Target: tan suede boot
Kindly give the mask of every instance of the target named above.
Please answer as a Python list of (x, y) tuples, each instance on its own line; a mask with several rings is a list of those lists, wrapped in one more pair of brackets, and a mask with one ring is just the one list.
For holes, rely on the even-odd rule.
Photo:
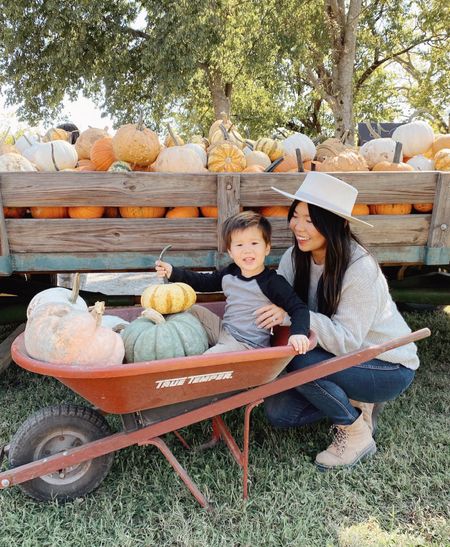
[(336, 468), (349, 468), (353, 466), (366, 456), (373, 455), (376, 451), (376, 445), (372, 437), (369, 427), (361, 414), (353, 424), (347, 425), (335, 425), (335, 438), (328, 448), (317, 455), (315, 463), (319, 469), (323, 471)]
[(374, 438), (377, 430), (377, 420), (379, 415), (383, 409), (386, 403), (367, 403), (349, 399), (352, 406), (361, 410), (364, 420), (368, 425), (372, 435)]

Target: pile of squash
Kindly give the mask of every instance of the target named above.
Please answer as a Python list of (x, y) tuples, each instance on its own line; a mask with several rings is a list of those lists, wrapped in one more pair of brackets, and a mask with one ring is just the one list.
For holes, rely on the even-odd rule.
[[(190, 174), (213, 172), (259, 173), (266, 172), (281, 173), (314, 170), (325, 172), (374, 171), (450, 170), (450, 135), (435, 135), (426, 121), (415, 121), (398, 127), (390, 138), (377, 138), (366, 143), (358, 149), (349, 146), (334, 138), (327, 139), (316, 147), (309, 137), (301, 133), (295, 133), (282, 140), (263, 137), (256, 140), (244, 139), (226, 114), (212, 124), (207, 138), (196, 134), (188, 144), (168, 125), (163, 145), (156, 133), (144, 126), (141, 116), (137, 123), (122, 125), (113, 136), (108, 133), (108, 128), (89, 128), (81, 133), (73, 145), (71, 132), (58, 128), (51, 128), (44, 137), (24, 134), (13, 143), (7, 134), (0, 136), (0, 171), (37, 171), (112, 172), (121, 173), (135, 171)], [(30, 213), (33, 218), (98, 218), (102, 217), (147, 218), (191, 218), (200, 216), (217, 217), (217, 207), (177, 207), (170, 209), (162, 207), (30, 207)], [(408, 205), (373, 206), (369, 207), (358, 204), (355, 214), (408, 214), (412, 207)], [(28, 213), (26, 208), (5, 209), (6, 217), (23, 217)], [(285, 216), (285, 208), (268, 208), (263, 211), (269, 216)], [(423, 213), (432, 209), (432, 204), (420, 204), (413, 207)], [(394, 159), (396, 143), (401, 143), (402, 149)]]

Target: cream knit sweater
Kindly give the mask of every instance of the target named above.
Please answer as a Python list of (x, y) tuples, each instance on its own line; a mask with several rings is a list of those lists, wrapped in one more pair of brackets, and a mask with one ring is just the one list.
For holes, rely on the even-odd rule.
[[(327, 351), (337, 356), (373, 345), (379, 344), (412, 332), (398, 311), (390, 295), (387, 282), (375, 259), (360, 246), (354, 243), (351, 261), (343, 279), (341, 298), (336, 313), (330, 318), (318, 312), (310, 311), (310, 324), (318, 339), (318, 344)], [(411, 343), (381, 354), (377, 358), (393, 363), (397, 363), (414, 370), (419, 367), (416, 344)], [(292, 261), (292, 246), (283, 254), (277, 271), (293, 286), (294, 280), (294, 273)]]

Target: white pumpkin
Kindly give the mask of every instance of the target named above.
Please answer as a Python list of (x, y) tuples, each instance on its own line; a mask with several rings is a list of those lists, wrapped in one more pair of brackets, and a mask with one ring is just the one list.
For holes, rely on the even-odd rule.
[(58, 140), (45, 143), (40, 143), (33, 146), (32, 157), (30, 159), (37, 167), (41, 171), (58, 171), (75, 168), (78, 161), (78, 156), (75, 147), (67, 141)]
[(433, 171), (435, 168), (435, 163), (433, 159), (429, 159), (422, 155), (416, 155), (408, 160), (406, 163), (412, 166), (415, 170), (420, 171)]
[(316, 154), (316, 148), (312, 140), (308, 136), (301, 133), (296, 133), (286, 138), (282, 143), (286, 155), (296, 155), (296, 149), (300, 149), (303, 161), (313, 160)]
[(400, 126), (395, 129), (392, 135), (392, 139), (402, 143), (404, 156), (408, 157), (412, 157), (420, 154), (424, 154), (432, 145), (434, 141), (434, 135), (433, 130), (427, 122), (418, 120)]
[[(396, 144), (395, 140), (391, 138), (378, 138), (367, 142), (360, 147), (359, 154), (364, 157), (370, 170), (378, 163), (384, 161), (393, 162)], [(399, 160), (401, 162), (403, 158), (402, 153)]]
[(172, 146), (161, 151), (153, 165), (153, 170), (159, 172), (198, 173), (202, 173), (206, 171), (206, 169), (203, 165), (201, 158), (195, 151), (184, 146)]
[(40, 142), (40, 139), (38, 135), (30, 134), (24, 134), (18, 138), (15, 143), (15, 146), (20, 153), (24, 155), (26, 155), (24, 153), (27, 149)]
[(16, 153), (7, 153), (0, 156), (0, 172), (19, 172), (36, 171), (36, 169), (30, 162), (30, 161), (21, 155)]
[(103, 315), (101, 319), (101, 326), (106, 327), (116, 331), (117, 332), (129, 324), (129, 322), (117, 316), (111, 315)]
[(84, 366), (102, 364), (114, 365), (123, 363), (124, 355), (124, 346), (121, 336), (109, 328), (101, 326), (101, 319), (104, 309), (104, 302), (97, 302), (91, 312), (84, 310), (78, 310), (67, 304), (50, 302), (39, 306), (28, 320), (26, 325), (24, 341), (27, 352), (32, 358), (51, 363)]
[(272, 162), (267, 154), (261, 151), (250, 151), (246, 156), (246, 166), (248, 167), (258, 165), (265, 169), (270, 166)]
[(83, 311), (87, 311), (88, 307), (85, 301), (79, 296), (80, 282), (81, 277), (79, 273), (76, 273), (74, 279), (72, 290), (61, 287), (55, 287), (47, 289), (36, 294), (29, 303), (27, 310), (27, 318), (29, 318), (40, 305), (51, 303), (58, 303), (68, 305), (76, 309)]
[(184, 145), (182, 147), (192, 150), (199, 155), (200, 158), (204, 167), (206, 167), (207, 163), (207, 154), (205, 149), (202, 145), (195, 143), (188, 143)]

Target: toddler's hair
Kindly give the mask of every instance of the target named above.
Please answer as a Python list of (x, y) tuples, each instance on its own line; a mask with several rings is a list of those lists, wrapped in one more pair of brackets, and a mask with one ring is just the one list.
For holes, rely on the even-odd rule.
[(271, 243), (271, 236), (272, 228), (270, 222), (263, 216), (253, 211), (246, 211), (234, 215), (228, 218), (224, 223), (222, 229), (222, 237), (226, 247), (226, 249), (230, 249), (232, 236), (233, 232), (244, 230), (254, 226), (258, 228), (261, 232), (266, 245)]

